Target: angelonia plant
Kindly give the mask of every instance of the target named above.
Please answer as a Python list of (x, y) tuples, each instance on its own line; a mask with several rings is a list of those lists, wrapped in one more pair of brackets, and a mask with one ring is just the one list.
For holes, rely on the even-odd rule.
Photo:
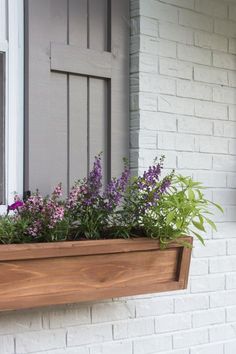
[(103, 178), (101, 158), (101, 153), (95, 159), (92, 169), (86, 178), (76, 181), (72, 187), (66, 200), (62, 199), (62, 184), (58, 184), (50, 196), (44, 197), (37, 191), (23, 201), (16, 194), (14, 203), (8, 207), (8, 214), (0, 217), (0, 244), (46, 242), (73, 240), (98, 239), (141, 237), (148, 237), (159, 240), (163, 248), (173, 241), (181, 242), (181, 235), (195, 235), (204, 245), (204, 239), (202, 235), (206, 230), (206, 224), (215, 230), (216, 226), (209, 217), (212, 213), (212, 205), (223, 212), (222, 208), (217, 204), (211, 202), (204, 197), (202, 184), (191, 179), (178, 174), (173, 171), (162, 178), (161, 174), (163, 169), (164, 156), (154, 162), (141, 176), (131, 177), (127, 162), (124, 160), (124, 169), (120, 177), (115, 177), (103, 186)]

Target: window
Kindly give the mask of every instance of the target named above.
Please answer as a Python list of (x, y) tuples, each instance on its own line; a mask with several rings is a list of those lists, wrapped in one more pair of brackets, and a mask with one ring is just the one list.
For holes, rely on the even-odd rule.
[(5, 198), (5, 54), (4, 52), (0, 52), (0, 204), (4, 204)]
[(23, 193), (23, 0), (16, 1), (14, 0), (0, 0), (0, 213), (6, 212), (6, 205), (12, 203), (14, 196), (14, 192)]

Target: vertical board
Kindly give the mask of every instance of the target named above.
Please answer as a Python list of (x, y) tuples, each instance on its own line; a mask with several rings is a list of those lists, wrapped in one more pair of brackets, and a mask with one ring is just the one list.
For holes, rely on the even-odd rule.
[[(95, 157), (94, 156), (103, 151), (103, 163), (104, 179), (107, 180), (107, 153), (108, 117), (107, 106), (108, 102), (107, 81), (101, 78), (90, 78), (89, 81), (89, 150), (90, 168)], [(88, 44), (90, 49), (97, 50), (102, 52), (107, 50), (107, 7), (107, 0), (89, 0), (89, 42)]]
[[(88, 149), (88, 138), (87, 133), (88, 127), (87, 123), (88, 119), (88, 104), (87, 95), (88, 79), (84, 75), (84, 77), (76, 75), (70, 75), (69, 78), (69, 118), (68, 122), (69, 132), (69, 184), (72, 185), (76, 179), (81, 178), (87, 175), (88, 161), (87, 155)], [(68, 23), (69, 27), (69, 44), (81, 47), (82, 48), (87, 48), (87, 44), (88, 40), (87, 35), (87, 0), (69, 0), (69, 19)]]
[[(116, 175), (122, 171), (122, 157), (127, 156), (128, 148), (128, 41), (129, 36), (127, 25), (124, 20), (128, 15), (128, 2), (124, 0), (117, 2), (110, 0), (26, 0), (26, 47), (28, 51), (26, 58), (27, 77), (26, 93), (28, 100), (26, 104), (27, 117), (26, 132), (25, 187), (34, 190), (38, 187), (43, 194), (49, 193), (55, 184), (61, 181), (66, 192), (76, 179), (84, 177), (92, 165), (95, 156), (103, 150), (103, 164), (105, 180), (109, 179), (110, 175)], [(96, 52), (99, 54), (112, 51), (112, 76), (109, 80), (103, 76), (103, 72), (98, 69), (94, 77), (84, 69), (83, 74), (74, 72), (70, 74), (67, 68), (51, 70), (51, 43), (68, 45), (68, 48), (76, 47), (78, 51), (85, 48), (94, 52), (92, 57), (96, 59)], [(76, 62), (76, 57), (70, 57), (70, 59)]]
[(0, 205), (4, 204), (5, 198), (5, 157), (4, 159), (5, 153), (5, 53), (0, 52)]
[(50, 192), (56, 183), (61, 181), (65, 187), (67, 184), (67, 159), (67, 75), (50, 72), (50, 41), (53, 40), (62, 43), (67, 43), (67, 2), (63, 0), (28, 0), (28, 103), (27, 140), (26, 153), (28, 156), (26, 166), (26, 175), (28, 176), (25, 187), (34, 190), (37, 188), (44, 194)]
[(3, 41), (7, 40), (7, 0), (0, 0), (0, 42), (5, 42)]
[(129, 11), (129, 1), (125, 0), (111, 0), (111, 49), (113, 56), (112, 76), (111, 85), (111, 170), (114, 175), (117, 175), (122, 170), (123, 166), (122, 157), (128, 157), (129, 145), (129, 115), (128, 111), (129, 103), (129, 58), (128, 54), (129, 50), (129, 32), (130, 28)]

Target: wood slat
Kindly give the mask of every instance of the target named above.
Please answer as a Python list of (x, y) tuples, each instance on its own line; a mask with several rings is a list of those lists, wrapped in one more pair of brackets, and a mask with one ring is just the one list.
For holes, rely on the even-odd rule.
[[(125, 296), (181, 289), (186, 288), (191, 250), (187, 250), (188, 256), (183, 256), (185, 251), (179, 244), (172, 244), (170, 248), (163, 250), (159, 250), (159, 242), (144, 238), (132, 240), (110, 240), (66, 242), (62, 243), (0, 246), (0, 311), (44, 306), (48, 305), (91, 301), (121, 296)], [(183, 237), (184, 241), (191, 241), (190, 237)]]
[(111, 78), (112, 57), (111, 53), (107, 52), (97, 51), (90, 49), (80, 48), (76, 46), (69, 45), (65, 45), (51, 42), (51, 70), (62, 72), (105, 78)]
[[(160, 246), (159, 242), (151, 239), (143, 238), (139, 238), (135, 239), (130, 239), (126, 240), (122, 239), (104, 240), (76, 241), (72, 241), (53, 243), (22, 244), (0, 245), (0, 261), (7, 260), (36, 259), (52, 257), (52, 258), (64, 256), (65, 257), (98, 254), (103, 254), (127, 252), (142, 250), (159, 250)], [(168, 248), (182, 248), (181, 243), (171, 243)], [(184, 241), (191, 243), (192, 238), (187, 236), (180, 239)]]

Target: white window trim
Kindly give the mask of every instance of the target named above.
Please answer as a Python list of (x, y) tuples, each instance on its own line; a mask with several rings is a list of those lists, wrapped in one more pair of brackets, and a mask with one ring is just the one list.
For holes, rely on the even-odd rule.
[(0, 213), (5, 212), (7, 205), (12, 203), (14, 199), (14, 192), (19, 193), (21, 196), (23, 192), (23, 130), (24, 126), (23, 121), (24, 91), (24, 66), (23, 62), (24, 46), (23, 40), (24, 36), (24, 9), (23, 0), (7, 0), (7, 13), (8, 15), (6, 29), (7, 27), (7, 39), (2, 42), (0, 40), (0, 50), (6, 53), (6, 108), (5, 112), (6, 126), (5, 134), (6, 154), (5, 158), (6, 164), (5, 169), (5, 181), (6, 205), (0, 206)]

